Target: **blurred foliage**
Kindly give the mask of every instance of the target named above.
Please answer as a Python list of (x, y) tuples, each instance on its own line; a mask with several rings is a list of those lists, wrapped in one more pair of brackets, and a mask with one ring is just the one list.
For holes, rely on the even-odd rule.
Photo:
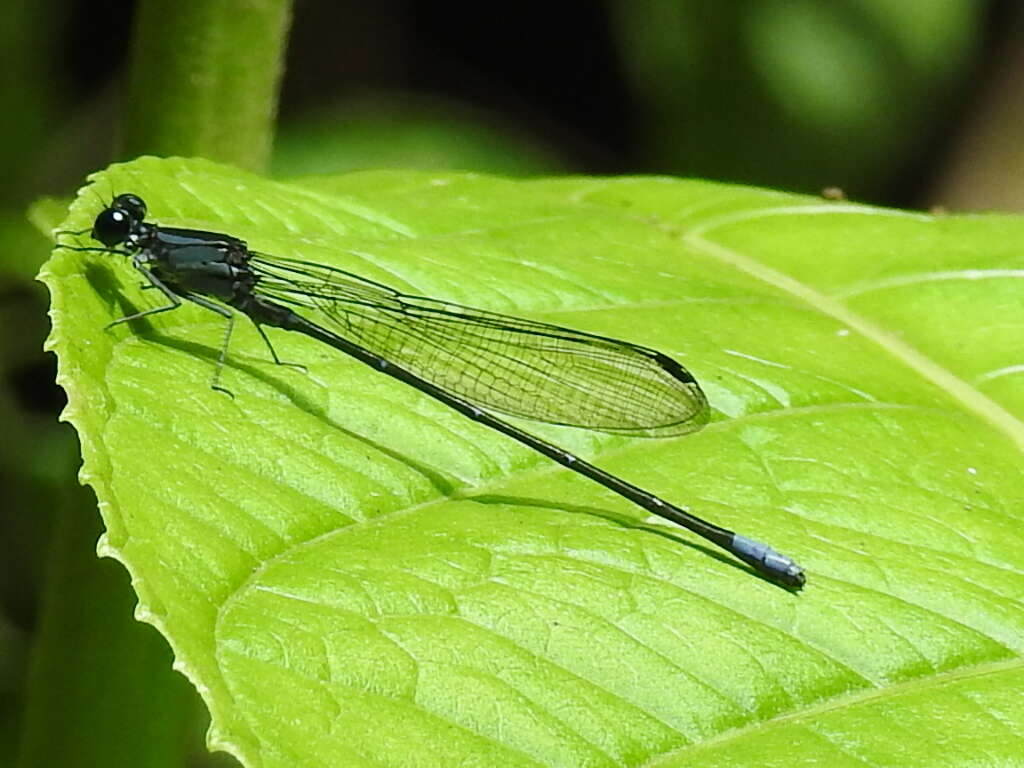
[(52, 33), (59, 0), (5, 0), (0, 11), (0, 45), (4, 52), (4, 65), (0, 69), (0, 103), (4, 111), (4, 119), (0, 120), (0, 162), (5, 171), (5, 182), (0, 188), (0, 203), (16, 205), (25, 200), (25, 191), (35, 189), (31, 176), (45, 146), (41, 139), (48, 133), (58, 106), (60, 90), (55, 77), (58, 66), (55, 38)]
[(943, 122), (969, 71), (968, 66), (977, 49), (979, 25), (985, 6), (975, 0), (845, 0), (823, 4), (814, 0), (640, 0), (614, 3), (623, 61), (641, 105), (637, 124), (647, 162), (675, 173), (753, 182), (810, 191), (834, 184), (859, 197), (886, 198), (886, 190), (920, 160), (945, 127)]
[(368, 168), (408, 168), (470, 170), (513, 176), (556, 173), (565, 169), (565, 165), (552, 150), (505, 127), (491, 123), (487, 115), (478, 113), (459, 104), (443, 104), (435, 99), (424, 99), (402, 94), (379, 94), (312, 113), (281, 127), (271, 162), (271, 174), (282, 177), (337, 173)]

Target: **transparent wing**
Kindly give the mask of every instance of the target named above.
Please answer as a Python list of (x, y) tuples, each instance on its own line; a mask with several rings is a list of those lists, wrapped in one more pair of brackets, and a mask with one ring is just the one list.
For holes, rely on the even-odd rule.
[(481, 407), (535, 420), (617, 433), (657, 437), (683, 434), (704, 426), (709, 416), (707, 401), (697, 382), (680, 364), (662, 353), (630, 343), (429, 298), (406, 295), (348, 272), (313, 263), (254, 253), (249, 265), (259, 277), (256, 293), (276, 302), (319, 310), (327, 320), (321, 326)]

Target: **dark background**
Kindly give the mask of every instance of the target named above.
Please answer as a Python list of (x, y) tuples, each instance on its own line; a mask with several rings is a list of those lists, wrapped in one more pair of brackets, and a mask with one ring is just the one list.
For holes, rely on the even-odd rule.
[[(378, 0), (368, 3), (297, 0), (280, 106), (282, 153), (274, 170), (288, 174), (292, 146), (333, 129), (337, 155), (331, 168), (319, 157), (315, 169), (298, 162), (297, 172), (398, 164), (400, 160), (499, 172), (666, 173), (756, 184), (815, 193), (828, 186), (840, 187), (852, 198), (905, 208), (940, 203), (950, 167), (1016, 66), (1015, 53), (1024, 39), (1020, 4), (993, 0), (645, 0), (638, 2), (524, 2), (506, 6)], [(118, 103), (133, 15), (132, 3), (82, 0), (55, 10), (47, 23), (38, 22), (40, 68), (49, 70), (50, 95), (29, 95), (49, 118), (42, 131), (21, 131), (34, 168), (23, 183), (35, 192), (66, 193), (86, 173), (116, 158)], [(477, 136), (493, 155), (459, 151), (467, 133)], [(355, 134), (360, 127), (377, 140), (371, 153)], [(981, 196), (973, 205), (1011, 207)]]

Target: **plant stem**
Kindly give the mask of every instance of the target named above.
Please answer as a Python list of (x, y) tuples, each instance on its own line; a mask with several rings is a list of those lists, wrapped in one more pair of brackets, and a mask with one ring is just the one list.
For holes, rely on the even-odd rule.
[(291, 6), (290, 0), (144, 0), (139, 7), (135, 28), (131, 74), (124, 114), (123, 154), (131, 158), (140, 154), (199, 156), (256, 171), (264, 170), (271, 148), (279, 82), (282, 70)]

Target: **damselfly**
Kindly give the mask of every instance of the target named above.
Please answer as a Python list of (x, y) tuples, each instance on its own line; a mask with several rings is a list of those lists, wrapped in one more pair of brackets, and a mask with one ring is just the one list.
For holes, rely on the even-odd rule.
[[(167, 227), (146, 221), (147, 205), (135, 194), (120, 194), (97, 215), (90, 235), (104, 246), (76, 248), (122, 254), (169, 303), (115, 320), (112, 325), (178, 308), (185, 299), (224, 317), (228, 324), (212, 382), (216, 390), (226, 357), (236, 309), (251, 319), (277, 363), (282, 364), (263, 326), (295, 331), (322, 342), (438, 400), (467, 417), (512, 438), (665, 519), (676, 522), (726, 550), (778, 584), (798, 589), (806, 583), (802, 567), (767, 545), (708, 522), (496, 416), (491, 411), (534, 420), (626, 435), (661, 437), (684, 434), (706, 425), (710, 411), (704, 394), (693, 376), (679, 363), (661, 352), (628, 342), (433, 299), (407, 295), (344, 270), (320, 264), (252, 251), (240, 238), (208, 231)], [(323, 321), (313, 321), (295, 310), (313, 310)]]

